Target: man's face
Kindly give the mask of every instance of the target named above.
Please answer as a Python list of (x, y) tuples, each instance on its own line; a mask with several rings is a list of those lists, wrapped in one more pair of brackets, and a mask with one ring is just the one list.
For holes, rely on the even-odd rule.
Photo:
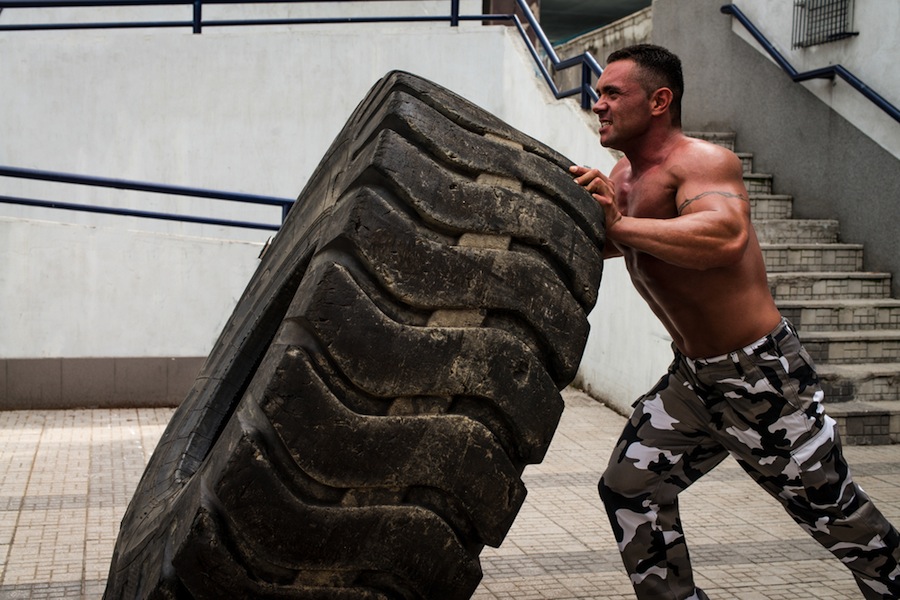
[(623, 150), (629, 141), (645, 132), (650, 123), (650, 101), (637, 76), (638, 67), (634, 61), (626, 59), (610, 63), (602, 73), (596, 88), (600, 99), (593, 105), (592, 111), (599, 116), (600, 125), (599, 129), (601, 144), (606, 147)]

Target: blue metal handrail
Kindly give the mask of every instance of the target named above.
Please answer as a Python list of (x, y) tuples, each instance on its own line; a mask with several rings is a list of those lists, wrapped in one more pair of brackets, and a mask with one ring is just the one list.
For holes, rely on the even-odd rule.
[(47, 30), (145, 28), (172, 28), (191, 27), (194, 34), (201, 34), (204, 27), (315, 24), (390, 22), (433, 22), (448, 21), (453, 25), (457, 25), (459, 18), (458, 0), (452, 0), (451, 14), (446, 16), (349, 17), (321, 18), (252, 19), (238, 20), (204, 20), (203, 15), (203, 5), (230, 4), (287, 4), (313, 2), (339, 2), (348, 0), (129, 0), (72, 0), (71, 2), (59, 0), (22, 0), (0, 2), (0, 12), (4, 8), (30, 8), (150, 6), (192, 6), (192, 20), (70, 23), (34, 24), (16, 24), (0, 26), (0, 31), (24, 31)]
[[(281, 222), (285, 219), (295, 200), (289, 199), (153, 183), (79, 175), (21, 168), (0, 166), (0, 176), (99, 187), (221, 200), (281, 207)], [(52, 208), (107, 214), (139, 217), (213, 225), (258, 229), (278, 230), (281, 225), (218, 219), (203, 217), (70, 203), (22, 198), (0, 195), (0, 203), (16, 204), (35, 207)]]
[[(581, 85), (563, 92), (558, 89), (517, 14), (460, 15), (459, 0), (451, 0), (449, 16), (311, 18), (303, 19), (208, 20), (202, 18), (202, 4), (263, 4), (317, 2), (341, 2), (346, 0), (19, 0), (0, 0), (0, 13), (5, 8), (114, 7), (129, 6), (193, 6), (193, 19), (189, 21), (156, 21), (93, 23), (17, 24), (0, 25), (0, 31), (16, 31), (133, 28), (164, 28), (191, 27), (196, 35), (209, 26), (236, 26), (394, 22), (447, 22), (456, 27), (460, 21), (508, 21), (516, 26), (543, 78), (557, 100), (580, 94), (582, 108), (587, 109), (598, 99), (591, 78), (602, 73), (600, 65), (589, 52), (561, 61), (525, 0), (515, 0), (556, 72), (580, 65), (582, 70)], [(113, 188), (282, 206), (282, 222), (293, 200), (139, 182), (0, 166), (0, 176), (14, 177)], [(278, 230), (278, 225), (223, 220), (200, 217), (20, 198), (0, 195), (0, 203), (6, 203), (159, 219), (227, 226)]]
[(900, 122), (900, 110), (872, 89), (841, 65), (833, 65), (800, 73), (788, 62), (738, 7), (732, 4), (721, 6), (721, 13), (732, 15), (740, 22), (775, 61), (796, 83), (819, 78), (833, 79), (836, 75), (842, 78), (865, 97), (890, 116), (896, 121)]
[(560, 71), (578, 65), (582, 66), (582, 76), (580, 86), (561, 93), (545, 67), (517, 15), (511, 15), (529, 49), (545, 80), (557, 99), (568, 97), (577, 94), (581, 93), (581, 105), (583, 109), (587, 109), (598, 100), (597, 93), (591, 83), (591, 74), (599, 77), (602, 73), (602, 69), (594, 57), (588, 52), (570, 58), (563, 61), (559, 58), (528, 5), (526, 0), (516, 0), (546, 54), (550, 60), (555, 71)]
[(543, 63), (517, 14), (498, 14), (460, 15), (459, 0), (450, 0), (450, 15), (417, 16), (266, 19), (224, 20), (204, 20), (202, 5), (271, 4), (289, 4), (311, 2), (341, 2), (346, 0), (59, 0), (0, 0), (0, 11), (6, 8), (132, 7), (139, 6), (193, 6), (193, 16), (192, 20), (30, 24), (14, 24), (0, 25), (0, 31), (15, 31), (144, 28), (174, 28), (191, 27), (195, 34), (201, 34), (204, 27), (360, 23), (387, 22), (449, 22), (451, 26), (457, 26), (462, 21), (508, 21), (515, 25), (526, 44), (544, 79), (558, 100), (580, 93), (582, 107), (586, 109), (598, 99), (591, 83), (592, 76), (600, 76), (602, 70), (595, 58), (587, 52), (564, 61), (560, 60), (536, 19), (526, 0), (515, 0), (556, 72), (580, 65), (582, 69), (581, 85), (563, 92), (558, 89)]

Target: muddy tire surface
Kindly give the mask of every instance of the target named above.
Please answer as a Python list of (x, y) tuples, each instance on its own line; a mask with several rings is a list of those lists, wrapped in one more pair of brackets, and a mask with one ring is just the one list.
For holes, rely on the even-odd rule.
[(187, 397), (174, 414), (151, 459), (123, 519), (104, 599), (168, 598), (469, 599), (482, 577), (478, 556), (484, 545), (500, 545), (526, 496), (520, 476), (525, 466), (542, 461), (564, 408), (559, 391), (573, 379), (583, 351), (602, 271), (603, 212), (567, 172), (570, 161), (444, 88), (405, 72), (390, 72), (372, 88), (333, 143), (267, 250)]

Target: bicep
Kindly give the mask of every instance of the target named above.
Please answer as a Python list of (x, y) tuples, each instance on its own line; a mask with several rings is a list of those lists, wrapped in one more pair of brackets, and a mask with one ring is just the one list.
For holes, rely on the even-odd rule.
[(737, 156), (730, 152), (717, 156), (715, 160), (709, 161), (700, 169), (690, 170), (686, 173), (676, 192), (676, 208), (679, 216), (706, 211), (720, 212), (722, 217), (738, 218), (741, 214), (749, 218), (749, 196), (743, 181), (743, 169)]

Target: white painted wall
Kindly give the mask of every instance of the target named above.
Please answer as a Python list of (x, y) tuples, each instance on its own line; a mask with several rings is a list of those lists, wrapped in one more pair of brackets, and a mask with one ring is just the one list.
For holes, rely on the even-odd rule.
[[(735, 3), (762, 32), (772, 44), (799, 73), (833, 65), (840, 64), (892, 104), (900, 108), (900, 71), (897, 67), (897, 58), (900, 54), (900, 37), (896, 33), (900, 17), (900, 3), (894, 0), (854, 1), (852, 27), (859, 35), (838, 41), (805, 48), (792, 49), (793, 3), (780, 0), (747, 0)], [(896, 157), (900, 159), (900, 124), (876, 107), (842, 79), (837, 78), (833, 81), (825, 79), (813, 80), (801, 84)], [(769, 56), (736, 19), (732, 23), (732, 30), (765, 55)]]
[(0, 306), (0, 358), (163, 357), (206, 356), (254, 270), (262, 243), (192, 237), (108, 227), (0, 217)]
[[(578, 162), (610, 170), (614, 159), (598, 145), (593, 118), (574, 103), (553, 100), (514, 29), (465, 24), (456, 29), (443, 24), (363, 25), (245, 30), (209, 28), (200, 36), (178, 31), (66, 32), (0, 34), (0, 164), (294, 198), (355, 106), (375, 81), (391, 69), (406, 69), (450, 88)], [(251, 275), (267, 233), (4, 206), (0, 207), (0, 358), (147, 356), (202, 356), (207, 353)], [(593, 333), (580, 380), (598, 395), (623, 395), (625, 403), (653, 381), (662, 347), (658, 327), (634, 292), (620, 264), (607, 270), (598, 310), (592, 315)], [(83, 202), (127, 203), (155, 210), (178, 210), (253, 220), (278, 218), (272, 209), (251, 209), (191, 199), (181, 201), (0, 178), (0, 194)]]

